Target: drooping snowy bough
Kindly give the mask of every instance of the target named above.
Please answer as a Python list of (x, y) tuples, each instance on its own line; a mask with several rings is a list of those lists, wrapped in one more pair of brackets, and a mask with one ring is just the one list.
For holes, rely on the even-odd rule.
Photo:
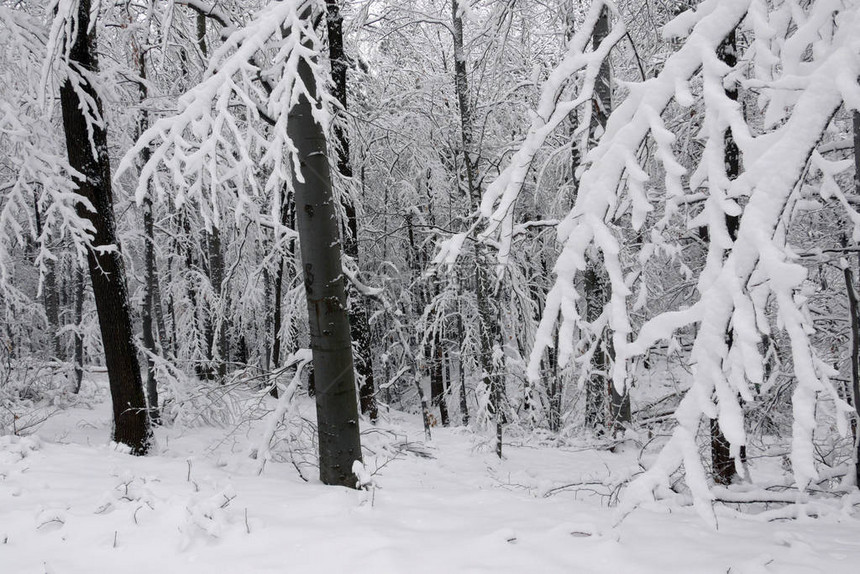
[[(837, 0), (819, 0), (802, 9), (795, 3), (758, 0), (708, 0), (674, 19), (663, 31), (664, 37), (683, 40), (654, 78), (626, 85), (627, 95), (612, 113), (600, 142), (586, 157), (575, 205), (557, 229), (562, 251), (554, 267), (556, 279), (548, 297), (531, 355), (529, 376), (537, 379), (541, 355), (551, 342), (558, 317), (561, 364), (573, 358), (574, 328), (587, 328), (577, 310), (576, 273), (585, 269), (586, 251), (598, 248), (611, 283), (611, 299), (605, 311), (616, 355), (612, 378), (619, 392), (625, 388), (630, 360), (685, 327), (697, 327), (691, 354), (692, 382), (675, 414), (678, 423), (655, 463), (629, 486), (621, 504), (627, 510), (650, 498), (682, 464), (698, 512), (712, 518), (711, 492), (695, 439), (702, 417), (716, 418), (736, 460), (746, 440), (740, 399), (752, 400), (750, 385), (763, 382), (763, 359), (757, 346), (769, 329), (764, 305), (776, 301), (779, 322), (790, 338), (795, 377), (791, 463), (797, 487), (803, 491), (816, 477), (812, 440), (818, 393), (832, 397), (842, 432), (851, 407), (838, 397), (829, 379), (834, 369), (820, 360), (810, 342), (812, 329), (799, 288), (806, 275), (786, 241), (786, 226), (817, 145), (840, 107), (860, 108), (860, 7)], [(634, 275), (625, 276), (619, 254), (625, 240), (616, 225), (627, 220), (638, 230), (653, 210), (664, 215), (651, 229), (650, 243), (659, 246), (666, 223), (687, 196), (705, 193), (704, 208), (689, 227), (706, 227), (710, 238), (705, 266), (697, 280), (699, 300), (686, 309), (654, 315), (633, 334), (629, 311)], [(469, 232), (500, 246), (501, 264), (512, 240), (514, 208), (530, 165), (545, 139), (573, 110), (590, 100), (595, 74), (614, 43), (624, 34), (619, 23), (596, 51), (585, 51), (597, 15), (605, 4), (615, 11), (610, 1), (596, 0), (564, 58), (546, 81), (530, 129), (518, 152), (484, 194), (478, 223)], [(683, 108), (700, 103), (704, 116), (700, 136), (705, 141), (702, 155), (689, 170), (672, 146), (675, 140), (662, 115), (672, 103)], [(733, 82), (757, 90), (766, 113), (764, 125), (751, 126), (738, 103), (727, 96), (725, 86)], [(736, 29), (752, 40), (733, 70), (718, 55), (719, 44)], [(666, 181), (646, 188), (650, 176), (637, 155), (644, 145), (653, 145)], [(735, 180), (728, 178), (724, 158), (727, 129), (740, 149), (743, 171)], [(442, 243), (438, 263), (455, 260), (467, 234), (459, 234)], [(583, 80), (577, 98), (561, 100), (562, 91), (578, 72)], [(726, 227), (726, 216), (740, 216), (737, 238), (733, 243)]]

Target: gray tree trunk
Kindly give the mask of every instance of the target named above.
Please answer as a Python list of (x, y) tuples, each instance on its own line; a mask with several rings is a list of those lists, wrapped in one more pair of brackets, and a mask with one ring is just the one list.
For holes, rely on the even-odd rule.
[[(66, 80), (59, 90), (69, 163), (83, 178), (75, 178), (79, 193), (90, 201), (95, 208), (95, 214), (78, 207), (78, 215), (89, 220), (95, 228), (94, 247), (116, 246), (109, 252), (89, 250), (87, 257), (100, 326), (112, 398), (114, 423), (113, 440), (128, 445), (133, 454), (142, 455), (148, 453), (152, 437), (128, 301), (124, 266), (115, 229), (106, 129), (98, 125), (89, 126), (82, 110), (87, 108), (70, 82)], [(80, 0), (78, 7), (78, 21), (69, 55), (72, 64), (92, 74), (97, 74), (95, 34), (89, 35), (91, 0)], [(100, 94), (82, 77), (83, 84), (80, 88), (102, 114)]]
[[(318, 430), (320, 479), (325, 484), (356, 487), (356, 478), (352, 470), (353, 462), (362, 460), (352, 349), (343, 278), (340, 240), (328, 161), (326, 135), (312, 115), (312, 104), (303, 94), (288, 116), (288, 136), (296, 147), (302, 181), (294, 177), (295, 202), (308, 311), (310, 340), (313, 357)], [(298, 66), (299, 77), (312, 97), (316, 97), (317, 87), (313, 73), (306, 60), (300, 59)]]

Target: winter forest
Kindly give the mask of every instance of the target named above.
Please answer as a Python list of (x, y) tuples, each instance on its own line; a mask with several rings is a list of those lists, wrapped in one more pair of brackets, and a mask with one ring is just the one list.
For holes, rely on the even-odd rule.
[(860, 2), (852, 0), (0, 0), (0, 573), (201, 572), (781, 573), (860, 572)]

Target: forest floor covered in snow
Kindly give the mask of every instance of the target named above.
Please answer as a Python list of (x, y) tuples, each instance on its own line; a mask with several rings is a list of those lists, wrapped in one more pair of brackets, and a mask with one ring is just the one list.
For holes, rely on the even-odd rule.
[[(642, 506), (619, 523), (611, 485), (637, 468), (639, 448), (622, 448), (617, 452), (528, 442), (505, 444), (505, 460), (498, 461), (488, 440), (464, 428), (434, 429), (432, 442), (425, 446), (418, 417), (392, 412), (376, 427), (364, 428), (365, 463), (377, 487), (367, 492), (320, 485), (312, 468), (304, 467), (305, 482), (290, 461), (269, 462), (260, 475), (258, 463), (248, 455), (259, 441), (265, 419), (232, 428), (158, 428), (156, 454), (134, 458), (108, 442), (110, 419), (109, 400), (89, 408), (73, 407), (53, 415), (31, 437), (0, 436), (0, 573), (5, 574), (61, 574), (107, 572), (209, 573), (362, 572), (375, 573), (623, 573), (852, 573), (860, 571), (860, 521), (846, 512), (799, 520), (764, 522), (723, 507), (716, 531), (689, 508), (665, 502)], [(312, 414), (312, 402), (304, 397), (300, 410)]]

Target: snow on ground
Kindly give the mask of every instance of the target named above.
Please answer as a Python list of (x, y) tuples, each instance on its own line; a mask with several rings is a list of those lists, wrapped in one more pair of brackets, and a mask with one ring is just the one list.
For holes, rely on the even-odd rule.
[(846, 516), (764, 523), (723, 513), (716, 532), (689, 509), (657, 504), (635, 511), (616, 527), (617, 513), (607, 506), (606, 489), (546, 492), (565, 484), (622, 475), (636, 464), (637, 449), (619, 453), (532, 446), (507, 446), (506, 460), (499, 462), (479, 437), (463, 429), (435, 429), (429, 458), (407, 451), (392, 459), (392, 444), (423, 439), (416, 419), (396, 412), (375, 431), (365, 432), (366, 464), (378, 486), (372, 493), (323, 486), (314, 479), (303, 483), (291, 463), (269, 463), (261, 476), (248, 453), (257, 442), (262, 422), (228, 436), (229, 428), (158, 429), (158, 453), (141, 459), (108, 444), (110, 409), (105, 402), (94, 409), (72, 408), (48, 420), (34, 437), (0, 437), (0, 574), (61, 574), (106, 572), (211, 573), (456, 573), (818, 573), (855, 573), (860, 571), (860, 520)]

